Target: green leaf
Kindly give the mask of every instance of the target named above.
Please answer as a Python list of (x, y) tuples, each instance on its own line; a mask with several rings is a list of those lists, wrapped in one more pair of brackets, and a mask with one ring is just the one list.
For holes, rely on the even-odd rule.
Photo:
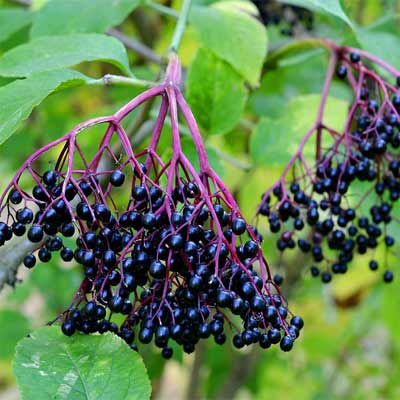
[(394, 67), (398, 69), (400, 68), (400, 41), (398, 36), (387, 32), (374, 32), (362, 29), (357, 31), (357, 37), (364, 49), (376, 56), (382, 59), (390, 64)]
[(143, 361), (137, 353), (131, 350), (127, 344), (117, 336), (110, 333), (102, 335), (94, 335), (86, 336), (77, 334), (72, 337), (65, 337), (57, 326), (38, 329), (25, 338), (17, 345), (14, 363), (14, 371), (23, 399), (28, 400), (42, 400), (59, 399), (78, 400), (82, 399), (99, 400), (144, 400), (150, 398), (151, 388)]
[(0, 310), (0, 340), (1, 344), (0, 349), (0, 359), (2, 360), (11, 358), (13, 356), (16, 344), (22, 338), (29, 332), (29, 323), (27, 319), (19, 312), (12, 310)]
[(129, 64), (125, 48), (119, 41), (103, 34), (76, 34), (57, 36), (48, 36), (36, 38), (29, 42), (12, 49), (4, 54), (0, 59), (0, 76), (19, 77), (29, 76), (36, 73), (72, 66), (87, 61), (92, 61), (99, 60), (108, 62), (114, 65), (126, 73), (130, 74)]
[[(281, 166), (285, 165), (296, 151), (302, 138), (311, 127), (315, 121), (320, 100), (320, 95), (313, 94), (311, 95), (299, 96), (293, 99), (283, 111), (281, 116), (276, 118), (262, 118), (252, 133), (250, 144), (250, 151), (254, 162), (260, 165), (277, 166)], [(348, 108), (348, 102), (332, 97), (328, 97), (324, 115), (324, 123), (328, 126), (340, 132), (343, 128)], [(315, 148), (313, 139), (310, 139), (311, 145), (306, 148), (306, 155), (313, 157)]]
[(267, 53), (268, 42), (266, 29), (262, 24), (253, 17), (239, 9), (231, 7), (228, 8), (225, 2), (221, 2), (209, 7), (194, 6), (190, 15), (190, 21), (198, 33), (200, 40), (204, 46), (210, 49), (213, 53), (227, 62), (252, 85), (258, 84), (264, 60)]
[(328, 15), (332, 15), (340, 19), (346, 23), (350, 28), (354, 29), (354, 24), (349, 18), (344, 11), (341, 5), (340, 0), (283, 0), (278, 2), (300, 6), (311, 10), (316, 12), (321, 13)]
[(307, 38), (290, 42), (277, 50), (271, 53), (266, 60), (266, 67), (274, 67), (284, 62), (286, 65), (290, 64), (292, 59), (296, 60), (300, 57), (306, 57), (304, 56), (314, 55), (316, 50), (327, 47), (327, 46), (322, 40), (314, 38)]
[(35, 37), (47, 35), (57, 35), (71, 33), (83, 33), (92, 32), (103, 33), (109, 28), (119, 24), (136, 8), (140, 5), (142, 0), (49, 0), (37, 13), (32, 27), (31, 36)]
[(0, 42), (7, 40), (12, 34), (18, 31), (31, 22), (32, 18), (32, 14), (27, 10), (20, 8), (2, 8), (0, 11)]
[(85, 76), (75, 71), (63, 70), (47, 72), (35, 75), (23, 80), (17, 80), (7, 85), (0, 88), (0, 144), (7, 140), (17, 128), (19, 123), (27, 118), (30, 114), (33, 108), (42, 102), (46, 97), (57, 89), (61, 85), (79, 85), (84, 83), (86, 78)]
[(228, 132), (238, 123), (247, 98), (247, 92), (245, 88), (243, 79), (231, 66), (224, 61), (219, 59), (206, 49), (199, 49), (189, 70), (187, 80), (187, 93), (188, 101), (192, 108), (194, 114), (201, 126), (211, 134), (222, 134)]

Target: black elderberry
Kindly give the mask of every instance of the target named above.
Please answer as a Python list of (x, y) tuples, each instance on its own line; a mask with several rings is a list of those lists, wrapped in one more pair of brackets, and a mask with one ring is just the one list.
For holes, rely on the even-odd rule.
[(387, 247), (390, 247), (394, 245), (395, 241), (393, 237), (391, 236), (386, 236), (384, 240), (385, 240), (385, 243)]
[(143, 227), (149, 230), (153, 230), (155, 228), (156, 222), (157, 221), (155, 215), (152, 213), (145, 213), (142, 218)]
[(279, 330), (275, 328), (273, 328), (268, 331), (268, 338), (271, 343), (276, 344), (281, 340), (281, 334)]
[(259, 312), (263, 311), (266, 305), (265, 301), (261, 296), (255, 295), (250, 301), (250, 305), (253, 311)]
[(12, 231), (14, 234), (14, 235), (19, 237), (24, 235), (26, 231), (26, 229), (25, 225), (18, 222), (14, 222), (12, 226)]
[(110, 178), (110, 182), (112, 186), (118, 187), (122, 186), (125, 180), (125, 176), (123, 172), (119, 170), (115, 170), (111, 173)]
[(293, 346), (294, 341), (292, 337), (290, 336), (284, 336), (280, 342), (280, 348), (285, 352), (287, 352), (291, 350)]
[(165, 265), (158, 261), (153, 261), (151, 265), (150, 264), (149, 272), (154, 278), (159, 279), (164, 278), (166, 273), (166, 270)]
[(51, 170), (49, 170), (44, 173), (42, 178), (43, 182), (46, 186), (52, 186), (56, 184), (57, 182), (57, 175), (55, 171)]
[(40, 261), (45, 263), (50, 261), (52, 257), (51, 252), (46, 248), (41, 248), (38, 253), (38, 257)]
[(242, 235), (246, 230), (246, 224), (243, 218), (237, 218), (233, 220), (232, 225), (232, 230), (234, 234), (238, 235)]
[(293, 316), (290, 321), (290, 324), (294, 326), (300, 330), (304, 327), (304, 322), (302, 318), (298, 316)]
[(339, 65), (336, 70), (336, 73), (339, 79), (344, 79), (347, 75), (347, 70), (346, 66), (342, 65)]
[(72, 336), (75, 332), (76, 329), (73, 321), (68, 319), (64, 321), (61, 328), (64, 335), (68, 336)]
[(16, 216), (17, 221), (25, 225), (31, 223), (33, 220), (33, 214), (32, 210), (26, 207), (23, 208), (17, 211)]
[(284, 279), (282, 275), (276, 274), (275, 276), (274, 274), (273, 280), (275, 284), (279, 286), (283, 284)]
[(122, 297), (116, 296), (114, 296), (110, 301), (108, 305), (111, 311), (118, 313), (122, 310), (123, 305), (124, 301), (123, 301)]
[(332, 277), (332, 275), (328, 272), (326, 271), (321, 274), (321, 279), (323, 283), (329, 283), (331, 281)]
[(26, 267), (30, 269), (34, 267), (36, 263), (36, 258), (33, 254), (29, 254), (26, 256), (25, 257), (23, 262), (25, 266)]
[(14, 189), (10, 192), (9, 197), (10, 202), (16, 205), (21, 203), (23, 198), (21, 194), (18, 190)]
[(117, 259), (114, 251), (110, 250), (106, 250), (103, 254), (103, 260), (104, 264), (110, 267), (113, 267), (116, 263)]
[(361, 58), (359, 53), (355, 52), (351, 52), (353, 53), (350, 53), (350, 58), (351, 62), (356, 63), (358, 63), (359, 62)]
[(63, 225), (61, 228), (61, 234), (66, 237), (71, 237), (73, 236), (75, 232), (75, 228), (73, 223), (65, 223), (67, 224), (63, 224)]
[(261, 334), (260, 338), (259, 339), (259, 344), (261, 348), (266, 349), (270, 347), (272, 342), (268, 334)]
[(65, 261), (68, 262), (72, 260), (74, 255), (73, 250), (67, 247), (65, 247), (61, 250), (60, 254), (61, 258)]
[(393, 281), (394, 277), (393, 273), (392, 272), (387, 270), (387, 271), (384, 272), (383, 279), (385, 283), (389, 283)]
[(376, 260), (372, 260), (369, 262), (369, 266), (370, 270), (374, 271), (378, 269), (378, 262)]

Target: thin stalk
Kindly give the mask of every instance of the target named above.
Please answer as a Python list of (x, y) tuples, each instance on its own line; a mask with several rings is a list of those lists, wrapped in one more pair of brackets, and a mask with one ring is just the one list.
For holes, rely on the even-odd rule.
[(183, 36), (183, 34), (185, 30), (189, 15), (192, 0), (183, 0), (183, 3), (180, 15), (179, 15), (171, 43), (169, 50), (171, 52), (177, 52)]
[(178, 19), (179, 17), (179, 13), (169, 7), (167, 7), (161, 4), (154, 2), (151, 0), (146, 0), (145, 3), (146, 6), (160, 13), (161, 14), (172, 17)]
[(104, 86), (116, 85), (125, 86), (146, 87), (144, 88), (157, 86), (157, 83), (140, 79), (127, 77), (118, 75), (106, 74), (102, 78), (96, 79), (90, 79), (87, 83), (88, 85), (97, 86), (101, 86), (106, 85)]

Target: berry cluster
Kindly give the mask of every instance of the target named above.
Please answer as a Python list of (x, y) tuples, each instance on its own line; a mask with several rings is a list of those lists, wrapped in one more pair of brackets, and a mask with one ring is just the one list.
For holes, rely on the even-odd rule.
[[(167, 70), (165, 82), (140, 95), (111, 117), (99, 118), (83, 123), (58, 140), (37, 151), (23, 165), (1, 198), (1, 212), (6, 217), (0, 228), (2, 243), (13, 236), (25, 236), (37, 246), (34, 252), (26, 255), (24, 265), (33, 268), (38, 260), (46, 264), (57, 252), (65, 262), (74, 261), (82, 266), (84, 278), (70, 306), (62, 315), (62, 331), (69, 336), (79, 331), (85, 334), (110, 331), (120, 336), (136, 351), (138, 343), (147, 344), (153, 341), (162, 351), (163, 358), (171, 358), (173, 351), (170, 342), (175, 341), (188, 353), (193, 352), (198, 341), (212, 336), (218, 345), (226, 341), (226, 326), (234, 327), (233, 345), (238, 348), (257, 343), (264, 349), (278, 343), (283, 351), (290, 351), (303, 325), (302, 318), (290, 315), (277, 278), (273, 279), (260, 247), (261, 238), (256, 229), (245, 222), (233, 197), (210, 166), (195, 120), (179, 89), (180, 67), (177, 58), (172, 58)], [(149, 146), (145, 150), (134, 153), (121, 122), (135, 107), (155, 96), (161, 97), (161, 106)], [(85, 158), (77, 137), (85, 129), (96, 124), (106, 124), (106, 132), (92, 160)], [(182, 151), (179, 130), (179, 110), (190, 131), (199, 157), (200, 173), (196, 171)], [(168, 114), (172, 129), (172, 159), (164, 160), (157, 152), (157, 146)], [(54, 168), (40, 174), (31, 167), (37, 159), (59, 148), (60, 154)], [(31, 191), (22, 190), (19, 182), (25, 173), (36, 183)], [(110, 144), (113, 139), (121, 143), (123, 153), (117, 157)], [(104, 158), (111, 158), (115, 168), (103, 170)], [(126, 316), (121, 324), (113, 323), (113, 317), (119, 314)]]
[(305, 29), (308, 31), (312, 31), (314, 24), (314, 17), (311, 11), (301, 7), (279, 3), (274, 0), (251, 0), (258, 10), (263, 24), (267, 26), (272, 24), (277, 25), (282, 24), (281, 33), (284, 35), (289, 36), (293, 36), (295, 33)]
[[(312, 256), (313, 264), (310, 269), (312, 276), (321, 278), (324, 283), (330, 282), (334, 274), (345, 274), (355, 254), (370, 254), (369, 268), (374, 271), (382, 268), (384, 282), (391, 282), (394, 277), (387, 260), (380, 266), (376, 258), (377, 249), (383, 247), (387, 255), (396, 241), (390, 234), (390, 226), (398, 222), (393, 214), (400, 195), (400, 114), (400, 92), (396, 85), (400, 85), (400, 74), (380, 60), (366, 53), (353, 49), (341, 48), (327, 41), (332, 51), (331, 59), (316, 123), (304, 137), (297, 151), (288, 164), (278, 182), (264, 194), (256, 213), (268, 217), (270, 231), (280, 235), (276, 243), (280, 252), (296, 248)], [(354, 101), (350, 108), (342, 134), (323, 123), (323, 112), (330, 84), (335, 74), (354, 92)], [(315, 135), (316, 159), (312, 167), (306, 158), (304, 150), (308, 140)], [(383, 67), (395, 76), (396, 82), (392, 84), (373, 71), (370, 65)]]

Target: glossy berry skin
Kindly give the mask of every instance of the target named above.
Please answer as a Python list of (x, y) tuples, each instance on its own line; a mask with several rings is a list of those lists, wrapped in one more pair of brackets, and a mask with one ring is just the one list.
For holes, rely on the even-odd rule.
[(16, 216), (17, 221), (23, 224), (28, 224), (32, 222), (33, 220), (33, 211), (26, 207), (17, 211)]
[(304, 327), (304, 322), (302, 318), (298, 316), (293, 316), (291, 320), (290, 319), (290, 324), (296, 327), (300, 330)]
[(19, 192), (15, 189), (13, 189), (10, 194), (9, 197), (9, 199), (11, 203), (16, 205), (21, 203), (22, 201), (22, 196), (20, 192)]
[(67, 320), (64, 321), (61, 328), (64, 335), (68, 336), (72, 336), (75, 332), (75, 326), (73, 322), (73, 321), (67, 319)]
[(339, 65), (336, 70), (336, 75), (337, 75), (339, 79), (344, 79), (347, 75), (347, 70), (346, 66), (342, 65)]
[(232, 225), (232, 230), (235, 235), (242, 235), (246, 230), (246, 223), (244, 219), (240, 218), (237, 218), (233, 220)]
[(288, 336), (284, 336), (280, 342), (280, 347), (284, 352), (288, 352), (292, 349), (294, 341), (293, 341), (292, 337)]
[(38, 253), (38, 257), (40, 261), (45, 263), (50, 261), (52, 257), (51, 254), (51, 252), (45, 248), (41, 248)]
[(125, 180), (125, 176), (123, 172), (119, 170), (114, 170), (116, 171), (113, 171), (110, 177), (110, 182), (112, 186), (118, 187), (122, 186)]
[(394, 277), (393, 273), (390, 271), (385, 271), (384, 276), (383, 274), (383, 279), (385, 283), (389, 283), (393, 281)]
[(123, 300), (121, 297), (115, 296), (110, 300), (109, 306), (110, 310), (117, 313), (121, 311), (123, 306)]
[(151, 342), (153, 337), (153, 334), (151, 330), (147, 328), (142, 328), (139, 333), (139, 341), (144, 344), (147, 344)]
[(350, 59), (352, 63), (358, 63), (361, 59), (360, 54), (356, 52), (352, 52), (351, 54), (350, 52)]
[(51, 170), (50, 171), (46, 171), (43, 175), (42, 179), (44, 184), (48, 186), (51, 186), (55, 184), (57, 180), (57, 175), (55, 171)]
[(281, 335), (279, 330), (274, 328), (268, 332), (268, 338), (270, 341), (270, 342), (274, 344), (279, 343), (279, 342), (281, 339)]
[(168, 360), (168, 359), (172, 358), (173, 354), (173, 349), (169, 347), (165, 347), (164, 349), (163, 347), (161, 354), (163, 358)]
[(154, 261), (150, 266), (149, 272), (154, 278), (159, 279), (165, 277), (166, 269), (164, 265), (160, 262), (158, 261)]
[(268, 349), (271, 345), (272, 342), (268, 334), (262, 334), (259, 339), (259, 343), (260, 347), (264, 349)]
[(31, 242), (36, 243), (40, 242), (43, 239), (44, 235), (43, 228), (39, 225), (33, 225), (29, 228), (28, 233), (28, 238)]
[(72, 260), (74, 256), (72, 249), (68, 248), (63, 248), (60, 253), (61, 257), (63, 261), (68, 262)]
[(36, 259), (34, 255), (32, 254), (30, 254), (26, 256), (25, 257), (23, 262), (25, 266), (26, 267), (30, 269), (34, 267), (36, 263)]

